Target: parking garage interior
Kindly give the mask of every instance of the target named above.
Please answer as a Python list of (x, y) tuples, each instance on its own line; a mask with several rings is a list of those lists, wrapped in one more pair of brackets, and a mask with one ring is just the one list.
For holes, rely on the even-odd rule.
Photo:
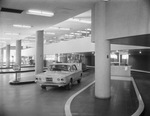
[[(144, 116), (149, 116), (150, 113), (149, 108), (150, 105), (149, 94), (150, 81), (149, 76), (150, 67), (149, 62), (149, 27), (146, 25), (149, 25), (149, 1), (147, 0), (142, 1), (138, 0), (132, 1), (123, 0), (123, 2), (114, 0), (90, 0), (84, 1), (84, 0), (73, 2), (75, 1), (57, 1), (47, 0), (40, 2), (39, 0), (35, 1), (28, 1), (24, 0), (17, 2), (16, 0), (8, 1), (10, 0), (2, 1), (0, 3), (0, 23), (1, 27), (0, 38), (0, 45), (1, 49), (0, 58), (1, 63), (0, 68), (0, 116), (85, 116), (135, 116), (139, 115)], [(35, 78), (36, 74), (44, 72), (47, 70), (49, 65), (55, 63), (72, 63), (81, 65), (83, 73), (81, 84), (74, 83), (72, 89), (68, 91), (63, 87), (47, 87), (46, 90), (41, 89)], [(31, 7), (32, 5), (36, 8), (43, 8), (55, 10), (54, 19), (37, 16), (28, 16), (24, 11)], [(18, 21), (28, 23), (31, 21), (33, 26), (28, 31), (19, 29), (12, 28), (12, 24)], [(23, 14), (9, 13), (5, 11), (5, 7), (12, 8), (8, 10), (18, 9), (22, 9)], [(71, 19), (81, 19), (81, 22), (73, 23), (67, 22)], [(6, 31), (13, 33), (18, 32), (20, 35), (6, 35)], [(70, 28), (69, 32), (66, 30), (62, 32), (63, 27)], [(47, 25), (55, 28), (55, 29), (47, 29)], [(17, 83), (9, 83), (14, 81), (17, 77)], [(86, 20), (88, 22), (82, 24), (82, 20)], [(45, 33), (50, 31), (50, 35)], [(57, 26), (59, 30), (55, 31)], [(27, 20), (23, 20), (24, 17)]]

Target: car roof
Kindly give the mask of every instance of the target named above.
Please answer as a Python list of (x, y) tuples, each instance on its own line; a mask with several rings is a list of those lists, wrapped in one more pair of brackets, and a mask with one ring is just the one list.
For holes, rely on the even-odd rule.
[(73, 63), (52, 63), (54, 64), (49, 64), (52, 65), (76, 65)]

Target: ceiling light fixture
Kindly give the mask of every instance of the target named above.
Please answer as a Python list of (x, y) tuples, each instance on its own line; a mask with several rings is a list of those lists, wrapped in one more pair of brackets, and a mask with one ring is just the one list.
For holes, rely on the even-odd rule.
[(88, 31), (91, 31), (91, 29), (89, 28), (85, 29)]
[(19, 35), (19, 33), (5, 33), (5, 35)]
[(71, 29), (69, 28), (63, 28), (61, 27), (58, 29), (62, 30), (66, 30), (66, 31)]
[(39, 10), (31, 9), (29, 10), (25, 13), (32, 15), (44, 16), (49, 17), (51, 17), (55, 14), (53, 12), (43, 11)]
[(49, 29), (59, 30), (59, 27), (49, 27)]
[(81, 35), (81, 33), (76, 33), (78, 32), (74, 33), (73, 32), (69, 34), (76, 35)]
[(91, 21), (83, 20), (78, 19), (74, 18), (70, 18), (69, 21), (71, 21), (83, 23), (91, 24)]
[(14, 24), (13, 27), (22, 28), (31, 28), (31, 26), (29, 25), (24, 25)]
[(69, 34), (65, 34), (65, 36), (73, 37), (74, 35)]
[(12, 38), (0, 38), (0, 40), (10, 40)]
[(0, 43), (7, 43), (4, 41), (0, 40)]
[(45, 32), (45, 34), (51, 35), (55, 35), (55, 33), (49, 32)]

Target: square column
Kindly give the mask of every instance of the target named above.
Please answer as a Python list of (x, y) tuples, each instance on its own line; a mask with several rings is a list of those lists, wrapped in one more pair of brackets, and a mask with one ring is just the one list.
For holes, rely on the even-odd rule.
[(16, 43), (16, 64), (20, 66), (21, 68), (21, 40), (17, 40)]
[(3, 48), (1, 48), (0, 57), (1, 61), (0, 59), (1, 64), (1, 68), (3, 65), (3, 57), (4, 53)]
[(110, 43), (106, 38), (106, 3), (108, 2), (101, 1), (97, 3), (96, 3), (92, 10), (92, 41), (95, 41), (95, 96), (98, 98), (107, 99), (105, 98), (110, 98), (110, 93), (111, 95), (110, 88), (111, 90), (110, 85)]
[(6, 48), (6, 67), (10, 67), (10, 45), (7, 45)]
[(37, 35), (36, 42), (36, 49), (35, 64), (35, 74), (38, 74), (43, 72), (43, 65), (44, 65), (43, 61), (44, 63), (43, 58), (43, 30), (40, 30), (36, 32), (36, 37)]

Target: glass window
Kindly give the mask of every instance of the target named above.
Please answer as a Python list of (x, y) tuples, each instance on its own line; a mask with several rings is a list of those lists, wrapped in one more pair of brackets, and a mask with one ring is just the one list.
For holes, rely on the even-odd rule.
[(70, 71), (70, 66), (68, 65), (50, 65), (49, 68), (50, 71)]

